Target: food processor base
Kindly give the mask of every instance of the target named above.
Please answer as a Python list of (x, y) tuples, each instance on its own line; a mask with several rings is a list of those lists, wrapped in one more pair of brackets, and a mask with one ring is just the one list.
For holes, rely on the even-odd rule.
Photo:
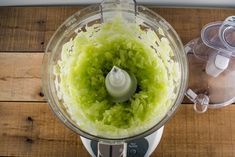
[[(162, 127), (153, 133), (148, 136), (141, 138), (135, 139), (127, 142), (127, 152), (126, 157), (149, 157), (155, 149), (159, 143), (163, 133), (164, 126), (162, 126)], [(97, 152), (98, 142), (96, 141), (90, 140), (83, 137), (81, 137), (82, 142), (85, 147), (89, 153), (92, 157), (96, 157), (97, 156)]]

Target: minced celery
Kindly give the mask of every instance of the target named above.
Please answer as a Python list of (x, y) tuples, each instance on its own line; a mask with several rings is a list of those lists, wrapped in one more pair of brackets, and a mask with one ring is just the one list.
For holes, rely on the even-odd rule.
[[(62, 97), (65, 106), (72, 119), (78, 124), (81, 129), (92, 134), (104, 137), (112, 137), (119, 138), (134, 135), (142, 132), (152, 127), (161, 120), (173, 103), (175, 96), (174, 90), (179, 82), (179, 74), (174, 70), (179, 68), (172, 58), (172, 50), (167, 39), (163, 36), (160, 40), (155, 32), (150, 29), (146, 31), (141, 29), (137, 24), (131, 24), (126, 22), (119, 17), (110, 22), (90, 27), (87, 27), (86, 31), (80, 31), (76, 37), (64, 45), (62, 50), (61, 59), (56, 66), (56, 76), (60, 78), (57, 86), (59, 86), (59, 92)], [(137, 91), (132, 95), (131, 99), (125, 102), (113, 102), (105, 88), (105, 77), (114, 65), (135, 75), (138, 84)]]

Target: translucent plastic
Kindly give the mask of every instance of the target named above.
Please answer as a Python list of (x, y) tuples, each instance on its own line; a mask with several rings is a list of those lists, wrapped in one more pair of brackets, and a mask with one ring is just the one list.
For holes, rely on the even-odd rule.
[[(210, 23), (203, 27), (201, 34), (201, 38), (198, 38), (191, 41), (185, 46), (188, 54), (189, 64), (190, 70), (192, 74), (193, 79), (190, 79), (192, 85), (186, 94), (195, 104), (194, 109), (198, 112), (205, 112), (209, 108), (220, 108), (229, 105), (235, 101), (235, 57), (235, 46), (234, 48), (235, 40), (235, 17), (231, 16), (226, 19), (222, 22), (216, 22)], [(197, 66), (197, 71), (194, 71), (195, 66)]]
[(105, 85), (107, 90), (109, 94), (115, 102), (123, 102), (129, 100), (137, 88), (137, 83), (136, 79), (133, 74), (132, 77), (124, 70), (114, 66), (110, 72), (106, 75), (105, 81)]
[(173, 60), (179, 64), (180, 83), (174, 90), (177, 95), (175, 99), (170, 106), (171, 106), (161, 121), (157, 123), (151, 128), (140, 133), (132, 136), (115, 138), (103, 137), (96, 136), (95, 134), (85, 131), (77, 124), (73, 121), (68, 113), (67, 114), (66, 108), (63, 104), (63, 100), (60, 99), (57, 94), (58, 88), (55, 82), (59, 82), (61, 78), (56, 78), (53, 71), (53, 68), (61, 57), (62, 46), (76, 36), (76, 30), (83, 29), (87, 26), (91, 26), (94, 24), (102, 23), (104, 21), (103, 17), (111, 17), (117, 9), (114, 9), (112, 4), (109, 4), (113, 7), (109, 8), (103, 8), (99, 5), (86, 8), (76, 13), (67, 19), (57, 30), (54, 34), (49, 43), (46, 50), (43, 61), (43, 88), (46, 96), (53, 111), (61, 121), (71, 129), (83, 136), (87, 138), (96, 140), (100, 141), (110, 142), (127, 141), (132, 139), (146, 136), (152, 133), (164, 125), (168, 119), (172, 116), (181, 102), (183, 98), (187, 83), (188, 75), (188, 69), (186, 56), (184, 52), (183, 46), (180, 39), (177, 34), (171, 26), (161, 17), (155, 13), (146, 8), (142, 6), (137, 6), (136, 10), (131, 9), (132, 4), (128, 7), (119, 7), (118, 11), (125, 15), (124, 17), (130, 18), (131, 21), (134, 14), (135, 19), (138, 19), (144, 21), (144, 25), (143, 28), (150, 28), (154, 30), (157, 35), (162, 36), (158, 30), (161, 29), (170, 43), (170, 45), (173, 50), (174, 55)]

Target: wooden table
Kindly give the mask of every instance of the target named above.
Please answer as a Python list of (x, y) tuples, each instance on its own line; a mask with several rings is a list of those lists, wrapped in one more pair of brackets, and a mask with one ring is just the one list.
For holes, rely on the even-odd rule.
[[(49, 39), (58, 26), (68, 17), (82, 8), (81, 7), (71, 6), (69, 7), (29, 7), (31, 8), (18, 7), (0, 8), (0, 108), (0, 156), (24, 156), (63, 157), (72, 157), (74, 156), (85, 157), (89, 156), (82, 144), (79, 136), (64, 126), (53, 114), (44, 100), (41, 91), (41, 65), (44, 49)], [(214, 110), (210, 110), (204, 114), (198, 114), (193, 111), (192, 105), (187, 104), (188, 100), (184, 100), (184, 104), (180, 106), (178, 111), (174, 117), (165, 125), (165, 130), (160, 144), (151, 157), (204, 157), (208, 156), (213, 157), (229, 157), (235, 156), (235, 106), (233, 105), (222, 109)], [(203, 25), (213, 21), (222, 20), (231, 15), (235, 15), (235, 9), (193, 9), (171, 8), (151, 8), (158, 13), (171, 23), (185, 43), (198, 36)]]

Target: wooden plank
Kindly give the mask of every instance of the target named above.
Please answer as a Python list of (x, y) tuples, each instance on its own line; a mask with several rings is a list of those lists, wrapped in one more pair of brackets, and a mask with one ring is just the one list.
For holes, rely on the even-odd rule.
[[(0, 153), (1, 156), (31, 156), (35, 157), (39, 156), (52, 157), (68, 157), (78, 156), (87, 157), (89, 156), (82, 144), (79, 138), (80, 137), (64, 126), (52, 113), (46, 103), (30, 103), (8, 102), (1, 102), (0, 105)], [(160, 144), (154, 152), (152, 157), (157, 157), (161, 156), (168, 157), (189, 157), (211, 156), (216, 157), (231, 157), (235, 155), (235, 135), (233, 134), (235, 130), (235, 106), (230, 106), (221, 110), (210, 110), (204, 114), (198, 114), (194, 112), (191, 105), (182, 105), (173, 117), (165, 126), (163, 137)]]
[(29, 8), (23, 7), (4, 7), (0, 9), (0, 50), (1, 51), (44, 51), (46, 45), (49, 39), (60, 24), (69, 16), (77, 11), (82, 7), (27, 7)]
[(1, 53), (0, 56), (0, 91), (0, 101), (42, 101), (43, 99), (42, 94), (40, 94), (41, 90), (41, 66), (43, 55), (42, 53)]
[(180, 157), (207, 157), (233, 157), (235, 154), (235, 139), (234, 132), (235, 126), (234, 124), (235, 120), (234, 116), (235, 110), (234, 106), (230, 106), (226, 108), (215, 110), (210, 110), (206, 113), (202, 114), (198, 114), (194, 112), (191, 105), (182, 105), (177, 113), (166, 126), (164, 134), (161, 142), (159, 146), (155, 152), (153, 156), (166, 156), (173, 157), (171, 156)]
[(49, 157), (69, 157), (78, 156), (87, 157), (89, 156), (83, 147), (78, 135), (71, 131), (61, 123), (55, 117), (50, 110), (46, 103), (21, 103), (15, 102), (17, 103), (0, 103), (0, 140), (0, 156), (25, 156), (42, 157), (40, 156)]
[[(0, 101), (43, 101), (43, 95), (41, 92), (42, 87), (41, 86), (41, 81), (42, 63), (43, 53), (23, 53), (0, 53), (0, 67), (4, 67), (0, 69)], [(226, 79), (221, 79), (215, 84), (215, 80), (213, 77), (209, 77), (204, 71), (205, 66), (206, 62), (201, 61), (194, 58), (191, 53), (188, 58), (191, 64), (189, 66), (190, 77), (189, 80), (189, 88), (196, 89), (197, 92), (204, 93), (210, 93), (210, 97), (214, 99), (214, 100), (218, 99), (222, 100), (221, 97), (228, 98), (234, 97), (235, 93), (234, 89), (229, 88), (231, 82), (226, 82)], [(182, 103), (192, 103), (186, 97)], [(223, 88), (227, 88), (231, 92), (222, 93), (224, 92)], [(214, 84), (213, 88), (207, 88), (209, 84)]]
[[(4, 7), (0, 9), (0, 51), (44, 51), (46, 45), (48, 41), (54, 32), (62, 22), (70, 16), (77, 11), (81, 9), (81, 7), (75, 6), (69, 6), (65, 7)], [(210, 22), (221, 20), (223, 20), (228, 16), (235, 14), (235, 9), (208, 9), (176, 8), (159, 8), (153, 7), (152, 9), (159, 14), (169, 22), (174, 27), (181, 37), (183, 42), (186, 43), (195, 37), (199, 36), (202, 26)]]
[(200, 32), (203, 26), (210, 22), (221, 21), (222, 21), (229, 16), (231, 16), (235, 14), (235, 9), (223, 8), (195, 9), (197, 8), (154, 8), (153, 10), (156, 12), (168, 21), (173, 27), (177, 32), (181, 38), (184, 44), (188, 43), (191, 40), (200, 36)]

